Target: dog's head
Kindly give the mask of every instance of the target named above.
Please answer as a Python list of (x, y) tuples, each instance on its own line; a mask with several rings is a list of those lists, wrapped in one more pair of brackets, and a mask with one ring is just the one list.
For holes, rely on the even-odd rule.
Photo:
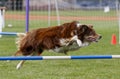
[(99, 34), (97, 34), (95, 30), (94, 30), (92, 25), (82, 25), (78, 24), (78, 28), (77, 33), (79, 39), (83, 42), (89, 42), (89, 43), (93, 42), (97, 42), (103, 37)]
[(79, 39), (83, 42), (89, 42), (89, 43), (93, 42), (97, 42), (103, 37), (99, 34), (97, 34), (92, 25), (89, 25), (81, 24), (77, 21), (71, 21), (73, 22), (63, 24), (62, 26), (64, 26), (64, 28), (62, 32), (62, 35), (63, 33), (64, 37), (67, 37), (72, 36), (72, 37), (76, 35), (77, 35)]

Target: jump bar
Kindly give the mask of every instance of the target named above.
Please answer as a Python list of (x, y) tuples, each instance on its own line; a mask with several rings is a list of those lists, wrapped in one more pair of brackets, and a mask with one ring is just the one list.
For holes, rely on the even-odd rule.
[(24, 34), (26, 33), (22, 33), (12, 32), (0, 32), (0, 35), (9, 35), (16, 36), (20, 34)]
[(107, 59), (120, 58), (120, 55), (87, 55), (83, 56), (3, 56), (5, 57), (1, 56), (0, 59), (0, 61), (11, 60), (64, 60), (77, 59)]
[(0, 35), (17, 35), (17, 33), (15, 32), (0, 32)]

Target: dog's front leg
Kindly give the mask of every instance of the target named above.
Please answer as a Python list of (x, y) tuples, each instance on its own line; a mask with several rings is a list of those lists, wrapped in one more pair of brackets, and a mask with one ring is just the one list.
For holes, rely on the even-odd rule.
[(80, 48), (82, 45), (82, 44), (81, 40), (77, 39), (77, 41), (76, 39), (77, 43), (79, 46)]
[(82, 41), (78, 39), (78, 36), (76, 35), (73, 37), (72, 37), (71, 41), (76, 41), (79, 47), (83, 46), (82, 45)]

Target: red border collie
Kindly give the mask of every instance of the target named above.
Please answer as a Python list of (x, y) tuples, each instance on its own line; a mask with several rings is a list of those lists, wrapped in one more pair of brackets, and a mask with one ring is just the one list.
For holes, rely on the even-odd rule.
[[(19, 54), (21, 54), (25, 56), (32, 55), (30, 56), (35, 55), (41, 55), (44, 50), (51, 50), (55, 52), (67, 54), (67, 52), (72, 50), (76, 50), (84, 46), (88, 46), (90, 43), (94, 42), (98, 42), (99, 38), (100, 40), (102, 36), (96, 33), (95, 30), (94, 30), (92, 25), (89, 25), (81, 24), (77, 21), (71, 21), (73, 22), (65, 23), (59, 26), (55, 26), (46, 28), (41, 28), (34, 30), (31, 31), (25, 34), (18, 34), (18, 40), (16, 42), (18, 46), (18, 50), (15, 54), (15, 56)], [(20, 62), (17, 66), (17, 70), (18, 69), (23, 65), (24, 61), (25, 60), (21, 61)]]

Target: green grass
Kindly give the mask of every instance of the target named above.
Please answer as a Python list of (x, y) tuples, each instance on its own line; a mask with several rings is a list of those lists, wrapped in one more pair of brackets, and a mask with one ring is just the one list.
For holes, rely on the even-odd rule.
[[(120, 77), (120, 60), (118, 59), (103, 59), (93, 60), (87, 59), (89, 60), (52, 60), (34, 61), (29, 61), (25, 62), (24, 66), (20, 70), (16, 70), (16, 68), (15, 68), (19, 61), (12, 61), (8, 62), (4, 61), (0, 61), (0, 79), (119, 79)], [(116, 21), (81, 21), (82, 23), (89, 24), (93, 24), (96, 31), (102, 35), (103, 37), (98, 43), (94, 43), (89, 46), (82, 48), (81, 49), (76, 51), (71, 51), (67, 53), (70, 55), (115, 55), (120, 54), (120, 45), (118, 44), (114, 46), (115, 45), (111, 45), (111, 37), (113, 33), (116, 34), (118, 41), (118, 25)], [(0, 56), (10, 56), (14, 54), (17, 49), (14, 42), (16, 37), (14, 36), (2, 36), (4, 37), (0, 38)], [(5, 31), (24, 32), (25, 30), (24, 25), (25, 27), (25, 22), (21, 20), (21, 24), (17, 22), (15, 22), (12, 28), (6, 27), (2, 30)], [(41, 27), (47, 26), (47, 21), (39, 21), (42, 22), (40, 25), (34, 25), (35, 21), (31, 21), (30, 24), (34, 24), (30, 26), (30, 30)], [(45, 55), (52, 56), (61, 55), (65, 55), (46, 51), (42, 54)], [(53, 22), (54, 26), (56, 23), (54, 20)], [(115, 14), (113, 13), (115, 12), (111, 13), (111, 16)], [(80, 14), (84, 16), (86, 14)], [(7, 23), (11, 22), (9, 21), (5, 22)], [(97, 12), (96, 15), (98, 14), (99, 15)], [(107, 14), (106, 16), (108, 16)], [(88, 14), (89, 16), (89, 13)]]

